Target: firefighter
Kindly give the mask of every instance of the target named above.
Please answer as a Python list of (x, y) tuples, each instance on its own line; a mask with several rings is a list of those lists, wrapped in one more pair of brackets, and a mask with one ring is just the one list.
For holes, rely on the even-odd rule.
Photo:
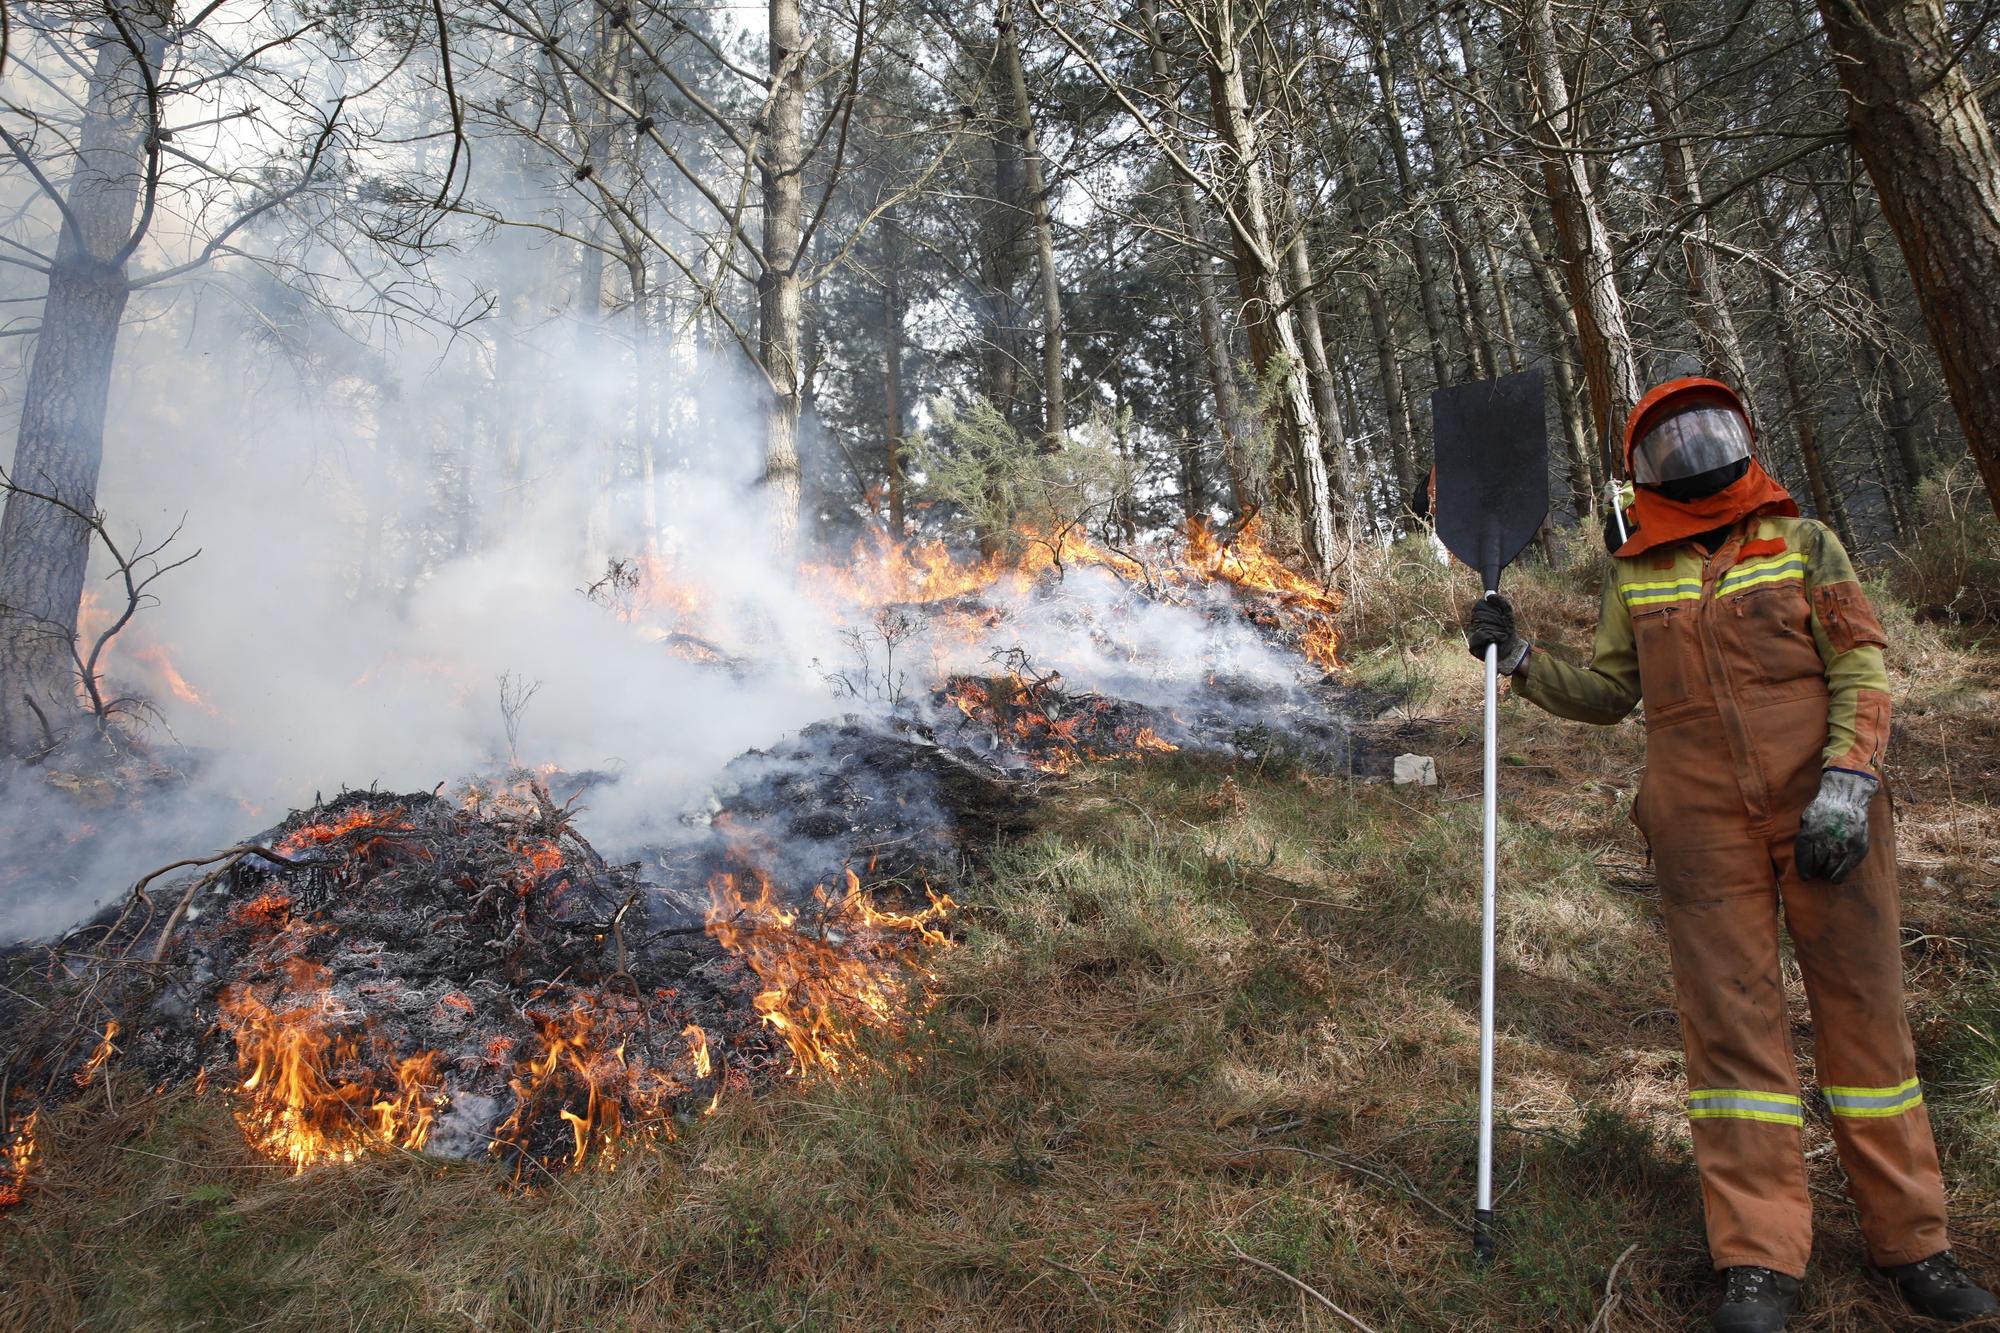
[(1953, 1322), (2000, 1309), (1949, 1254), (1942, 1182), (1904, 1010), (1890, 805), (1880, 772), (1890, 715), (1884, 633), (1835, 534), (1800, 515), (1792, 496), (1756, 463), (1749, 413), (1731, 387), (1709, 378), (1680, 378), (1653, 388), (1632, 410), (1624, 435), (1626, 471), (1635, 484), (1627, 537), (1614, 549), (1589, 668), (1579, 669), (1529, 645), (1504, 598), (1481, 599), (1468, 614), (1473, 655), (1494, 644), (1515, 692), (1560, 717), (1608, 726), (1644, 701), (1648, 764), (1632, 813), (1654, 856), (1686, 1054), (1690, 1116), (1712, 1261), (1726, 1281), (1713, 1326), (1728, 1333), (1780, 1330), (1797, 1304), (1811, 1246), (1810, 1204), (1800, 1138), (1804, 1115), (1780, 968), (1779, 915), (1790, 933), (1811, 1006), (1816, 1074), (1871, 1258), (1917, 1311)]

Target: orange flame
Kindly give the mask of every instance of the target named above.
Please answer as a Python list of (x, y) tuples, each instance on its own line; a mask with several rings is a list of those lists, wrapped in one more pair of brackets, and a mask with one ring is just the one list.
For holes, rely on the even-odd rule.
[(305, 826), (286, 836), (276, 847), (284, 855), (294, 855), (311, 847), (324, 846), (362, 829), (380, 829), (390, 832), (407, 830), (410, 826), (401, 820), (405, 812), (402, 806), (381, 810), (365, 806), (357, 806), (335, 820)]
[(711, 1078), (713, 1067), (712, 1059), (705, 1032), (697, 1025), (690, 1023), (682, 1031), (689, 1044), (690, 1055), (697, 1077), (703, 1079)]
[(118, 1021), (114, 1018), (107, 1020), (104, 1032), (93, 1052), (84, 1065), (73, 1077), (77, 1087), (85, 1089), (114, 1052), (113, 1042), (120, 1029)]
[(686, 1090), (671, 1074), (628, 1059), (624, 1042), (607, 1051), (596, 1035), (597, 1021), (588, 1004), (580, 1004), (564, 1018), (537, 1020), (542, 1046), (539, 1053), (520, 1063), (509, 1083), (517, 1097), (514, 1111), (495, 1132), (490, 1152), (497, 1156), (513, 1148), (519, 1166), (535, 1160), (545, 1167), (550, 1164), (534, 1152), (531, 1140), (534, 1121), (558, 1097), (557, 1117), (571, 1129), (568, 1165), (580, 1168), (594, 1153), (605, 1166), (615, 1162), (622, 1144), (636, 1137), (673, 1137), (668, 1113), (673, 1098)]
[(1191, 519), (1186, 533), (1188, 565), (1199, 575), (1276, 597), (1276, 619), (1299, 634), (1300, 650), (1313, 662), (1328, 670), (1337, 669), (1335, 620), (1342, 603), (1337, 593), (1286, 566), (1263, 546), (1256, 519), (1246, 524), (1231, 542), (1225, 544), (1208, 524)]
[(217, 710), (206, 701), (182, 675), (172, 661), (164, 645), (153, 642), (134, 654), (136, 660), (154, 669), (175, 697), (199, 708), (210, 716), (217, 716)]
[(12, 1207), (26, 1198), (29, 1177), (38, 1156), (36, 1132), (39, 1110), (29, 1113), (20, 1123), (12, 1139), (0, 1152), (0, 1208)]
[(1073, 528), (1054, 536), (1026, 527), (1013, 534), (1018, 556), (997, 555), (961, 562), (943, 541), (935, 539), (905, 544), (878, 527), (856, 542), (848, 560), (835, 564), (804, 564), (800, 566), (801, 585), (823, 600), (871, 608), (893, 603), (929, 603), (985, 592), (997, 585), (1017, 595), (1026, 592), (1039, 577), (1058, 566), (1105, 566), (1130, 577), (1144, 572), (1136, 560), (1104, 549)]
[(776, 903), (770, 879), (758, 872), (756, 898), (745, 898), (731, 874), (711, 879), (707, 929), (724, 947), (739, 955), (765, 988), (752, 1001), (761, 1021), (784, 1039), (792, 1056), (791, 1073), (836, 1075), (863, 1062), (860, 1044), (865, 1032), (898, 1030), (913, 998), (907, 976), (928, 977), (910, 953), (912, 944), (948, 942), (934, 927), (955, 905), (947, 896), (931, 895), (930, 907), (917, 914), (897, 914), (877, 910), (850, 871), (847, 892), (836, 900), (819, 887), (814, 896), (825, 911), (815, 930), (800, 929), (798, 911)]
[(305, 998), (287, 1008), (274, 1008), (249, 985), (230, 986), (220, 996), (221, 1021), (236, 1040), (239, 1068), (247, 1072), (238, 1089), (241, 1100), (235, 1116), (252, 1145), (270, 1157), (291, 1163), (295, 1174), (324, 1161), (350, 1162), (375, 1147), (420, 1150), (428, 1139), (439, 1097), (435, 1051), (393, 1062), (393, 1087), (383, 1087), (377, 1061), (364, 1059), (361, 1039), (331, 1030), (325, 1002), (329, 978), (325, 969), (301, 959), (290, 963), (289, 985)]

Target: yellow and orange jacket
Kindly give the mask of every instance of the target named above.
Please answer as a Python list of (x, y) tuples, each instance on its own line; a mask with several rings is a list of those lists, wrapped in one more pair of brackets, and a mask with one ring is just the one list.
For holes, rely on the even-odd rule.
[(1513, 691), (1557, 716), (1598, 724), (1616, 723), (1644, 701), (1649, 767), (1633, 816), (1655, 847), (1790, 837), (1826, 766), (1878, 773), (1891, 722), (1883, 630), (1838, 539), (1825, 525), (1808, 519), (1764, 515), (1742, 521), (1712, 557), (1690, 540), (1615, 559), (1606, 580), (1591, 665), (1581, 669), (1537, 649), (1513, 678)]

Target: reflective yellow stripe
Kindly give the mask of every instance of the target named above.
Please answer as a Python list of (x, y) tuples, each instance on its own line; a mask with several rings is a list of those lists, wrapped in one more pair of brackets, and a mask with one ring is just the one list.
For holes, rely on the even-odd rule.
[(1799, 1127), (1803, 1125), (1802, 1104), (1800, 1098), (1792, 1094), (1740, 1089), (1696, 1089), (1689, 1092), (1688, 1116), (1692, 1119), (1741, 1119)]
[(1803, 553), (1793, 552), (1782, 556), (1743, 563), (1725, 574), (1718, 588), (1718, 593), (1729, 593), (1753, 586), (1778, 581), (1804, 578), (1806, 558)]
[(1699, 600), (1702, 594), (1700, 579), (1682, 579), (1667, 581), (1620, 583), (1620, 591), (1629, 607), (1681, 600)]
[(1885, 1117), (1901, 1114), (1923, 1103), (1920, 1081), (1914, 1077), (1896, 1086), (1878, 1088), (1822, 1086), (1822, 1091), (1833, 1114), (1850, 1117)]

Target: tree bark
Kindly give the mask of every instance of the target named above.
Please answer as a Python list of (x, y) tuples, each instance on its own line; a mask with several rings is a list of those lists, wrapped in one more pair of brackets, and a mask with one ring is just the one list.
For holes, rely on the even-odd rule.
[[(163, 10), (127, 4), (118, 12), (132, 43), (108, 20), (100, 29), (71, 176), (64, 192), (64, 214), (22, 402), (12, 474), (20, 486), (54, 495), (84, 512), (94, 512), (102, 458), (105, 415), (120, 324), (130, 291), (127, 262), (147, 167), (147, 144), (152, 120), (141, 63), (155, 73), (162, 67), (169, 14)], [(44, 719), (65, 725), (77, 710), (78, 684), (71, 658), (92, 536), (83, 521), (45, 502), (10, 491), (0, 518), (0, 753), (22, 757), (44, 746)]]
[(1291, 281), (1290, 303), (1296, 314), (1328, 478), (1329, 491), (1337, 526), (1344, 527), (1347, 515), (1351, 514), (1352, 493), (1347, 462), (1347, 436), (1317, 301), (1313, 267), (1289, 185), (1282, 194), (1291, 240), (1287, 250), (1287, 265)]
[(1758, 189), (1753, 191), (1753, 204), (1772, 267), (1765, 268), (1772, 335), (1786, 392), (1792, 431), (1806, 476), (1815, 517), (1832, 525), (1844, 544), (1853, 546), (1853, 537), (1838, 489), (1832, 482), (1823, 458), (1819, 418), (1806, 390), (1806, 367), (1795, 337), (1791, 312), (1778, 266), (1782, 265), (1783, 237), (1775, 217)]
[[(885, 435), (885, 482), (890, 534), (899, 539), (904, 535), (904, 499), (900, 455), (903, 432), (902, 380), (903, 309), (897, 255), (892, 254), (886, 264), (883, 294)], [(892, 236), (894, 224), (885, 219), (884, 225)]]
[[(1448, 82), (1451, 118), (1462, 164), (1492, 160), (1490, 140), (1468, 107), (1460, 86), (1483, 106), (1487, 99), (1476, 56), (1471, 26), (1462, 1), (1451, 6), (1461, 63), (1451, 65), (1456, 79)], [(1492, 221), (1486, 209), (1475, 202), (1473, 209), (1478, 242), (1492, 282), (1496, 319), (1510, 372), (1522, 369), (1522, 350), (1513, 310), (1506, 269), (1494, 238)], [(1438, 13), (1433, 9), (1430, 19), (1434, 39), (1442, 51), (1448, 47), (1438, 26)], [(1498, 189), (1506, 189), (1506, 183), (1496, 183)]]
[(1596, 435), (1609, 454), (1613, 434), (1642, 393), (1636, 357), (1615, 275), (1615, 257), (1584, 156), (1568, 149), (1576, 140), (1575, 116), (1557, 42), (1550, 0), (1527, 0), (1522, 30), (1532, 91), (1537, 105), (1534, 121), (1542, 138), (1560, 147), (1543, 154), (1543, 172), (1550, 199), (1560, 255), (1570, 291)]
[(1597, 513), (1598, 494), (1606, 479), (1601, 469), (1603, 451), (1592, 446), (1580, 403), (1571, 350), (1579, 345), (1574, 315), (1555, 276), (1556, 265), (1525, 202), (1516, 197), (1517, 228), (1526, 249), (1535, 288), (1552, 341), (1550, 353), (1561, 408), (1571, 496), (1579, 519)]
[(1645, 89), (1655, 131), (1661, 139), (1663, 181), (1674, 208), (1688, 220), (1681, 245), (1687, 280), (1688, 311), (1700, 344), (1707, 372), (1744, 391), (1749, 375), (1714, 251), (1714, 232), (1706, 208), (1697, 162), (1689, 139), (1681, 132), (1681, 98), (1673, 67), (1665, 17), (1659, 8), (1650, 8), (1634, 20), (1635, 34), (1653, 66)]
[(761, 480), (775, 544), (782, 555), (795, 551), (802, 491), (798, 439), (803, 390), (800, 355), (801, 297), (799, 255), (802, 227), (802, 132), (805, 85), (804, 60), (796, 57), (804, 45), (799, 0), (768, 0), (768, 66), (774, 79), (760, 169), (763, 209), (757, 350), (767, 384), (765, 456)]
[[(1380, 119), (1382, 133), (1392, 156), (1402, 197), (1407, 202), (1415, 200), (1418, 194), (1408, 148), (1396, 108), (1395, 79), (1387, 42), (1387, 20), (1375, 0), (1364, 0), (1362, 12), (1367, 25), (1371, 64), (1381, 100)], [(1418, 276), (1418, 294), (1429, 343), (1429, 351), (1435, 384), (1439, 387), (1451, 382), (1447, 362), (1450, 353), (1437, 292), (1437, 277), (1427, 241), (1420, 228), (1412, 226), (1407, 239)]]
[(1291, 493), (1307, 557), (1323, 576), (1330, 569), (1336, 535), (1320, 435), (1293, 314), (1290, 309), (1270, 213), (1257, 123), (1248, 100), (1232, 0), (1210, 0), (1205, 7), (1210, 30), (1206, 36), (1212, 114), (1230, 178), (1230, 193), (1243, 225), (1235, 238), (1238, 271), (1253, 362), (1262, 381), (1274, 384), (1275, 469), (1282, 467)]
[(993, 112), (983, 119), (990, 132), (982, 136), (992, 151), (992, 193), (981, 219), (979, 262), (981, 313), (984, 324), (981, 369), (981, 392), (1003, 418), (1014, 424), (1020, 395), (1019, 382), (1023, 357), (1021, 338), (1023, 320), (1017, 294), (1025, 264), (1021, 222), (1024, 214), (1025, 173), (1017, 137), (1012, 133), (1011, 92), (1004, 77), (1003, 58), (997, 42), (981, 53), (986, 81), (983, 91)]
[[(1378, 266), (1370, 253), (1364, 250), (1359, 258), (1361, 284), (1376, 356), (1377, 377), (1382, 393), (1397, 501), (1407, 503), (1415, 484), (1415, 452), (1407, 387), (1401, 364), (1392, 321)], [(1345, 187), (1338, 190), (1346, 206), (1353, 234), (1357, 242), (1369, 232), (1371, 220), (1364, 205), (1350, 139), (1342, 135), (1336, 144)]]
[(1459, 325), (1461, 342), (1469, 349), (1477, 374), (1488, 379), (1497, 374), (1497, 359), (1486, 317), (1484, 287), (1474, 262), (1464, 219), (1458, 203), (1457, 191), (1462, 184), (1462, 163), (1447, 153), (1446, 146), (1437, 129), (1437, 117), (1420, 37), (1413, 32), (1404, 42), (1404, 54), (1417, 98), (1421, 138), (1437, 182), (1437, 199), (1445, 242), (1453, 263), (1459, 297)]
[(1819, 9), (1848, 99), (1848, 117), (1856, 148), (1874, 182), (1886, 219), (1901, 245), (1956, 414), (1997, 514), (2000, 509), (2000, 301), (2000, 150), (1964, 70), (1940, 0), (1819, 0)]
[(1011, 101), (1012, 128), (1025, 175), (1037, 253), (1043, 329), (1044, 422), (1040, 445), (1042, 452), (1060, 451), (1066, 434), (1066, 399), (1064, 381), (1063, 316), (1048, 189), (1026, 83), (1016, 19), (1009, 0), (1000, 0), (996, 30)]
[[(1187, 246), (1197, 306), (1197, 320), (1212, 392), (1225, 472), (1230, 485), (1232, 507), (1239, 518), (1255, 511), (1263, 502), (1262, 487), (1250, 471), (1247, 454), (1255, 429), (1243, 412), (1218, 285), (1206, 250), (1199, 239), (1208, 233), (1194, 185), (1179, 171), (1172, 173), (1175, 205)], [(1150, 51), (1152, 70), (1167, 132), (1177, 134), (1180, 120), (1179, 107), (1172, 102), (1172, 82), (1167, 53), (1160, 36), (1155, 0), (1143, 0), (1142, 15)]]
[[(1908, 494), (1913, 498), (1922, 478), (1922, 460), (1917, 437), (1911, 387), (1896, 358), (1881, 340), (1870, 338), (1869, 343), (1875, 364), (1885, 384), (1887, 400), (1883, 413), (1886, 427), (1894, 444), (1898, 470)], [(1866, 231), (1857, 223), (1854, 245), (1868, 296), (1875, 309), (1886, 319), (1888, 313), (1880, 273), (1869, 248)]]

